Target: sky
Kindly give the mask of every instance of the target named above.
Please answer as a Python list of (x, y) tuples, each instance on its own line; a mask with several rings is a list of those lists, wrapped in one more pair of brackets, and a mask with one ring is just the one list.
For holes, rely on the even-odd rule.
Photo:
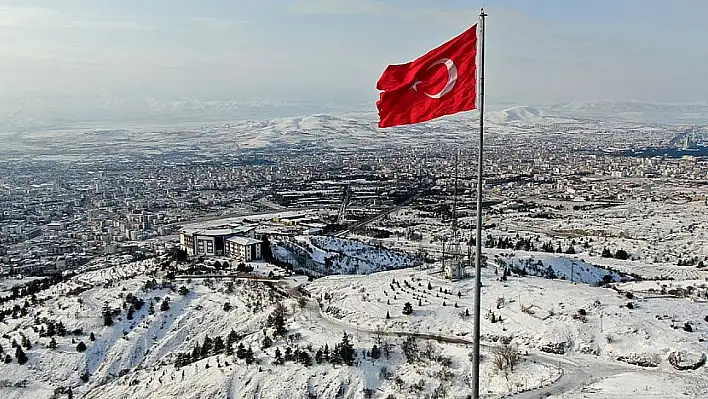
[(378, 95), (374, 85), (387, 64), (410, 61), (475, 24), (481, 6), (487, 9), (487, 101), (494, 103), (534, 104), (594, 100), (637, 100), (663, 102), (705, 102), (708, 91), (708, 24), (704, 23), (708, 10), (707, 0), (489, 0), (485, 1), (459, 0), (83, 0), (0, 0), (0, 104), (20, 104), (33, 101), (82, 103), (106, 98), (115, 101), (138, 98), (292, 102), (339, 104), (375, 104)]

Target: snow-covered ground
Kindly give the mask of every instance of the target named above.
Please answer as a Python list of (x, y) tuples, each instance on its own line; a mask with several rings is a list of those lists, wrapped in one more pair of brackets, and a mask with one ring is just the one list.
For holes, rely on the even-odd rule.
[(411, 267), (420, 263), (416, 257), (409, 253), (387, 249), (381, 246), (370, 245), (359, 241), (329, 236), (296, 236), (292, 237), (280, 237), (272, 244), (272, 251), (275, 258), (294, 266), (296, 270), (301, 270), (309, 274), (317, 276), (336, 274), (350, 275), (355, 274), (370, 274), (378, 271)]
[[(409, 361), (402, 350), (406, 337), (397, 336), (390, 331), (377, 332), (340, 322), (319, 309), (316, 301), (284, 296), (296, 285), (308, 283), (300, 277), (284, 281), (276, 291), (264, 283), (209, 279), (179, 280), (163, 286), (157, 261), (148, 260), (88, 271), (37, 293), (35, 298), (19, 298), (4, 304), (3, 309), (12, 309), (15, 304), (23, 308), (25, 299), (33, 303), (25, 308), (26, 314), (6, 318), (0, 325), (0, 344), (12, 361), (0, 364), (0, 398), (46, 398), (67, 397), (69, 388), (75, 397), (96, 398), (159, 398), (246, 397), (281, 398), (304, 397), (366, 397), (370, 391), (375, 397), (444, 395), (462, 397), (469, 391), (471, 368), (469, 343), (417, 337), (416, 359)], [(487, 396), (495, 397), (550, 384), (559, 377), (561, 370), (555, 363), (530, 358), (522, 360), (508, 376), (496, 371), (489, 348), (485, 348), (482, 366), (483, 388)], [(255, 362), (249, 365), (226, 351), (209, 353), (185, 365), (177, 365), (178, 354), (191, 353), (197, 344), (219, 336), (225, 342), (231, 330), (238, 336), (233, 349), (240, 343), (253, 349)], [(327, 345), (332, 351), (346, 332), (357, 356), (352, 366), (316, 362), (316, 352)], [(283, 366), (274, 364), (276, 347), (282, 354), (289, 347), (309, 354), (313, 364), (308, 366), (288, 360)], [(287, 333), (276, 337), (268, 320), (278, 302), (284, 305)], [(21, 345), (29, 360), (20, 365), (11, 344), (14, 340)], [(390, 352), (375, 359), (370, 355), (374, 345), (391, 347)], [(272, 266), (258, 264), (257, 271), (274, 270)], [(266, 335), (273, 338), (272, 346), (266, 347), (263, 341)], [(67, 334), (57, 334), (59, 322)], [(106, 325), (106, 311), (109, 315), (113, 325)], [(84, 351), (77, 350), (81, 342), (87, 347)], [(347, 250), (356, 253), (358, 249), (352, 246)]]

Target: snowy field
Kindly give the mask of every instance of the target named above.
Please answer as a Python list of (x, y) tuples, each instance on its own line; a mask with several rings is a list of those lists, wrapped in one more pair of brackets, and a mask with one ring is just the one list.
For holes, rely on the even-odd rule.
[[(620, 284), (617, 290), (533, 277), (509, 277), (505, 283), (489, 268), (484, 271), (482, 294), (482, 329), (484, 344), (494, 345), (503, 337), (509, 337), (524, 351), (562, 354), (564, 358), (584, 364), (583, 368), (598, 376), (607, 375), (607, 368), (640, 375), (658, 375), (679, 385), (672, 387), (699, 396), (708, 394), (708, 381), (705, 366), (693, 371), (677, 371), (668, 359), (677, 354), (691, 363), (699, 363), (706, 349), (705, 340), (708, 336), (707, 303), (675, 298), (644, 295), (639, 289), (629, 300), (626, 292), (633, 292), (633, 283)], [(473, 279), (451, 282), (428, 270), (407, 269), (354, 277), (332, 276), (320, 279), (307, 286), (314, 296), (322, 300), (326, 316), (341, 323), (367, 330), (405, 331), (449, 337), (469, 338), (472, 333), (472, 319), (465, 313), (472, 310)], [(406, 302), (412, 303), (413, 313), (407, 316), (402, 312)], [(637, 392), (645, 391), (643, 384), (630, 387)], [(607, 397), (583, 391), (584, 397)], [(683, 328), (687, 323), (692, 327), (690, 332)]]

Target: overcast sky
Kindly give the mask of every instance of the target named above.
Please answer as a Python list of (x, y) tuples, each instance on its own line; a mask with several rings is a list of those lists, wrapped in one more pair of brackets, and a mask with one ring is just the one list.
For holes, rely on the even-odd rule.
[(475, 24), (480, 5), (488, 6), (487, 77), (487, 101), (531, 104), (600, 99), (633, 99), (667, 102), (707, 101), (708, 85), (708, 22), (708, 0), (489, 0), (485, 2), (466, 0), (143, 0), (0, 0), (0, 101), (54, 98), (133, 98), (140, 97), (323, 102), (328, 103), (374, 103), (378, 96), (374, 85), (387, 64), (407, 62)]

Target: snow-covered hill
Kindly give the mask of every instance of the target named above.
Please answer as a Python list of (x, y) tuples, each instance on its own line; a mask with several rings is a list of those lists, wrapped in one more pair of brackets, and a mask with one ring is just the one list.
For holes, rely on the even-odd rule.
[(406, 253), (369, 245), (359, 241), (344, 239), (332, 236), (297, 236), (293, 237), (281, 237), (272, 244), (272, 253), (278, 260), (290, 264), (298, 271), (302, 271), (308, 275), (319, 276), (335, 274), (367, 274), (387, 270), (411, 267), (421, 263), (414, 255)]
[(666, 124), (708, 124), (708, 103), (704, 102), (688, 103), (659, 103), (639, 101), (592, 101), (590, 102), (579, 102), (545, 105), (540, 107), (546, 115), (559, 116), (574, 118), (588, 118), (602, 120), (610, 120)]

